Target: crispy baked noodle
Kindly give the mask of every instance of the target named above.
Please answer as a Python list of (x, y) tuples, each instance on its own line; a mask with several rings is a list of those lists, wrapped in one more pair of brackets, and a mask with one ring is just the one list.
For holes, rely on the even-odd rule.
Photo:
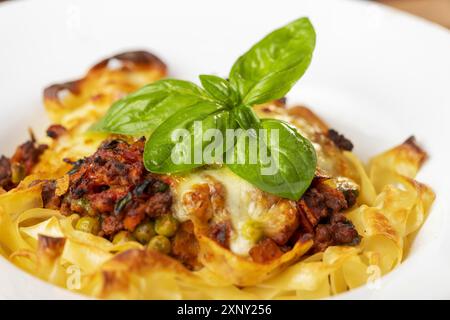
[[(313, 183), (298, 202), (263, 193), (224, 167), (209, 167), (181, 175), (158, 175), (147, 172), (142, 164), (143, 139), (87, 132), (88, 128), (102, 116), (113, 102), (144, 85), (166, 76), (166, 65), (148, 52), (128, 52), (105, 60), (96, 65), (81, 80), (50, 86), (44, 92), (44, 103), (53, 124), (47, 131), (48, 137), (38, 141), (34, 138), (19, 147), (12, 158), (2, 157), (0, 161), (0, 254), (22, 269), (46, 281), (82, 294), (102, 298), (173, 299), (308, 299), (332, 296), (366, 284), (376, 269), (383, 276), (404, 261), (410, 243), (425, 220), (435, 197), (431, 188), (413, 179), (427, 157), (413, 138), (371, 159), (366, 167), (351, 151), (351, 142), (329, 127), (310, 110), (302, 106), (286, 107), (284, 99), (253, 107), (260, 118), (275, 118), (288, 121), (313, 143), (318, 155), (318, 168)], [(132, 236), (142, 223), (155, 221), (163, 217), (177, 221), (177, 229), (166, 233), (170, 248), (162, 250), (150, 249), (145, 245), (148, 240)], [(96, 232), (85, 232), (76, 225), (83, 216), (97, 220)], [(124, 236), (116, 241), (117, 233)]]

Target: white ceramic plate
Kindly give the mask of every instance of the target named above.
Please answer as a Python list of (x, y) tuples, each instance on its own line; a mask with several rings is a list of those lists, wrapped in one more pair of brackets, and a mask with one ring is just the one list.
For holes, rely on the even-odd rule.
[[(72, 1), (66, 0), (42, 1), (11, 1), (0, 5), (0, 152), (10, 154), (18, 143), (25, 139), (28, 125), (41, 132), (47, 123), (41, 102), (42, 89), (49, 84), (82, 76), (88, 67), (103, 57), (125, 50), (143, 48), (155, 53), (167, 63), (173, 76), (196, 81), (196, 75), (203, 73), (226, 75), (233, 61), (258, 39), (273, 29), (301, 16), (309, 16), (316, 28), (318, 41), (313, 62), (308, 71), (289, 96), (289, 102), (302, 102), (312, 107), (334, 127), (351, 137), (356, 146), (356, 153), (365, 159), (403, 141), (413, 133), (431, 157), (417, 179), (432, 185), (437, 194), (437, 199), (430, 215), (415, 241), (410, 256), (401, 266), (382, 279), (380, 289), (360, 288), (337, 298), (450, 298), (450, 250), (449, 189), (450, 89), (450, 32), (422, 20), (364, 1), (325, 0), (295, 1), (206, 1)], [(17, 269), (0, 257), (0, 298), (74, 298), (78, 296), (44, 283)]]

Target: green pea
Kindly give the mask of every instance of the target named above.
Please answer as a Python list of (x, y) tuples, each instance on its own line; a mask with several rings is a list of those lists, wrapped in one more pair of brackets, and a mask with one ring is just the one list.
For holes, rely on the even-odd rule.
[(75, 227), (77, 230), (96, 235), (99, 231), (100, 225), (98, 219), (97, 219), (93, 217), (85, 216), (87, 217), (83, 217), (78, 220)]
[(152, 238), (148, 244), (148, 249), (153, 250), (155, 250), (165, 254), (169, 254), (171, 250), (171, 245), (170, 240), (166, 237), (161, 235), (157, 235)]
[(253, 241), (251, 242), (257, 243), (263, 236), (263, 230), (261, 225), (256, 221), (252, 220), (249, 220), (242, 226), (241, 231), (242, 235), (247, 239)]
[(169, 237), (173, 236), (176, 232), (178, 227), (178, 222), (172, 215), (168, 214), (166, 214), (156, 219), (155, 226), (155, 230), (159, 235), (163, 235), (164, 236)]
[(114, 237), (112, 243), (115, 244), (123, 244), (123, 243), (136, 240), (132, 234), (130, 232), (126, 231), (119, 231)]
[(147, 244), (153, 236), (155, 236), (154, 224), (152, 222), (148, 221), (149, 222), (143, 222), (137, 226), (133, 233), (134, 237), (142, 244)]

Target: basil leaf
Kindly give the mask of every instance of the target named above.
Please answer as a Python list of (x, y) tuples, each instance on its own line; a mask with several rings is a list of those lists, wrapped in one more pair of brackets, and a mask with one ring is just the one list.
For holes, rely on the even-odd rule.
[(103, 118), (91, 128), (91, 130), (105, 132), (128, 135), (147, 135), (159, 126), (163, 122), (177, 111), (197, 104), (203, 102), (211, 100), (204, 90), (190, 82), (186, 81), (171, 79), (165, 79), (145, 86), (133, 93), (114, 103)]
[(237, 94), (234, 89), (230, 86), (229, 82), (217, 76), (211, 75), (200, 75), (199, 77), (203, 87), (210, 95), (213, 98), (219, 102), (230, 107), (236, 104), (238, 99)]
[[(258, 130), (258, 150), (256, 159), (256, 163), (252, 164), (251, 157), (255, 156), (250, 149), (250, 142), (245, 144), (247, 148), (243, 151), (239, 147), (243, 140), (249, 138), (242, 135), (239, 137), (234, 150), (234, 164), (227, 162), (228, 167), (236, 174), (262, 190), (275, 195), (293, 200), (299, 200), (310, 184), (314, 176), (317, 161), (315, 151), (311, 143), (306, 139), (300, 135), (296, 129), (285, 122), (273, 119), (261, 119), (261, 127), (267, 131)], [(265, 139), (261, 136), (266, 132), (267, 139), (262, 143), (261, 141)], [(274, 131), (278, 133), (278, 139), (272, 135)], [(240, 156), (242, 164), (237, 163)]]
[(282, 98), (292, 87), (305, 72), (310, 63), (315, 45), (315, 32), (313, 27), (308, 18), (301, 18), (283, 27), (272, 32), (256, 44), (236, 61), (231, 70), (229, 78), (232, 86), (238, 90), (244, 104), (251, 105), (266, 102), (270, 100)]
[[(196, 161), (195, 154), (195, 150), (203, 151), (204, 144), (203, 137), (196, 132), (194, 122), (200, 123), (203, 127), (203, 131), (210, 128), (224, 130), (228, 125), (228, 113), (224, 107), (218, 104), (210, 102), (202, 102), (196, 105), (191, 106), (179, 111), (173, 115), (157, 128), (150, 137), (145, 146), (144, 153), (144, 164), (147, 170), (156, 173), (173, 173), (185, 171), (204, 165), (204, 160)], [(176, 148), (177, 145), (185, 148), (185, 153), (188, 158), (187, 163), (175, 163), (172, 158), (172, 153)], [(188, 133), (186, 139), (182, 139), (186, 144), (176, 143), (172, 138), (178, 128)]]
[(240, 128), (244, 129), (248, 129), (252, 128), (256, 129), (260, 127), (260, 120), (251, 107), (250, 107), (246, 105), (241, 105), (232, 109), (232, 119), (237, 123)]

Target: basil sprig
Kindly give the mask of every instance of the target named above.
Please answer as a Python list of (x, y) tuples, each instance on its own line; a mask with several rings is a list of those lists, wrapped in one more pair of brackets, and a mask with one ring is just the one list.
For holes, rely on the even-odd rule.
[[(226, 154), (226, 165), (236, 174), (264, 191), (297, 201), (308, 187), (313, 179), (317, 161), (314, 149), (310, 142), (299, 134), (297, 130), (285, 122), (274, 119), (259, 119), (252, 109), (251, 105), (264, 103), (285, 96), (309, 66), (315, 46), (315, 31), (308, 18), (300, 18), (283, 27), (272, 32), (256, 44), (236, 61), (227, 80), (211, 75), (201, 75), (200, 80), (203, 88), (186, 81), (166, 79), (147, 85), (113, 104), (106, 114), (92, 129), (98, 131), (129, 135), (145, 135), (149, 136), (145, 146), (144, 163), (147, 170), (157, 173), (173, 173), (184, 172), (205, 165), (204, 159), (197, 159), (195, 150), (208, 148), (209, 141), (205, 141), (199, 136), (195, 126), (201, 124), (203, 132), (209, 129), (218, 129), (225, 138), (227, 129), (241, 129), (241, 133), (234, 137), (233, 144), (224, 148), (221, 155)], [(173, 139), (174, 129), (183, 129), (190, 138), (182, 140), (192, 142), (182, 147), (191, 161), (186, 163), (174, 162), (171, 156), (173, 148), (180, 147)], [(239, 148), (250, 143), (249, 138), (259, 142), (257, 154), (251, 154), (250, 148)], [(272, 170), (271, 174), (264, 174), (264, 170)], [(278, 140), (270, 133), (276, 131)]]

